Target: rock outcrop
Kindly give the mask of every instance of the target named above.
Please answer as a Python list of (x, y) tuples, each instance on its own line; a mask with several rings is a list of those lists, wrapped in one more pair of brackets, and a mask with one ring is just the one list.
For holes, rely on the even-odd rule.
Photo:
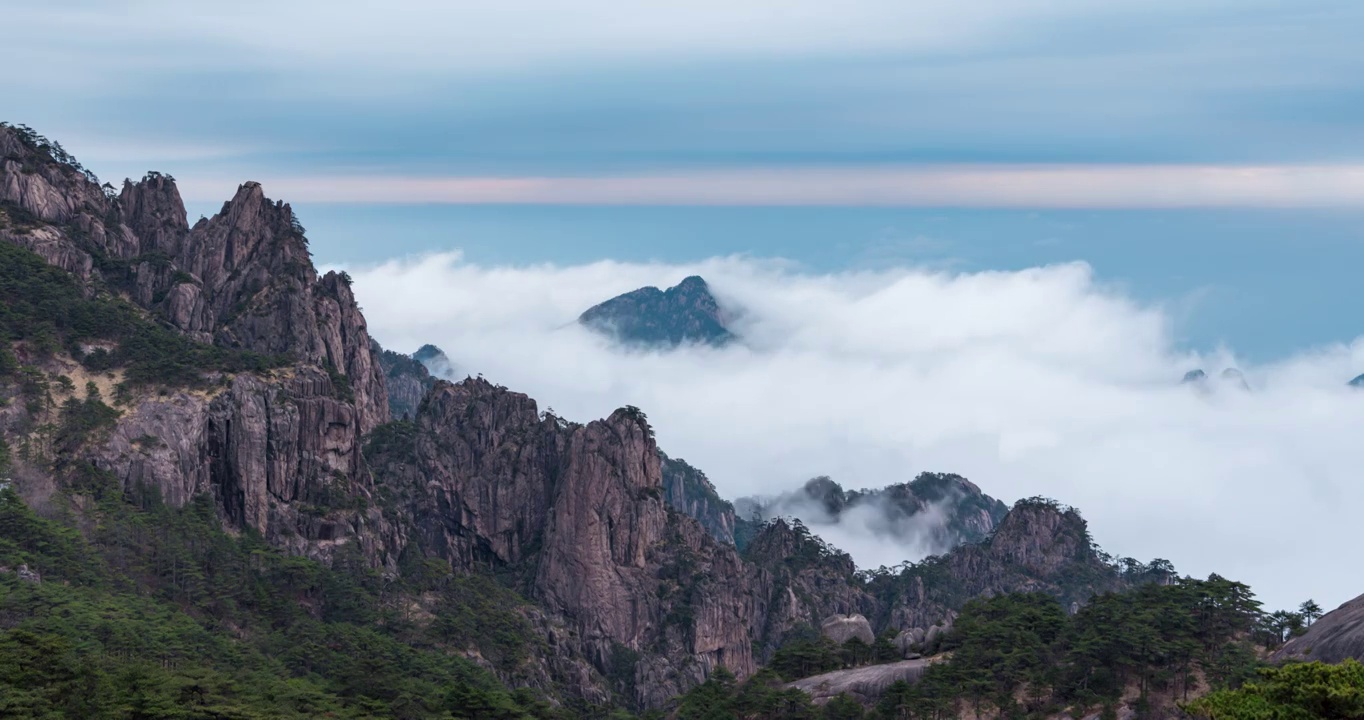
[(275, 546), (328, 563), (337, 547), (354, 541), (378, 566), (392, 566), (395, 561), (388, 523), (372, 502), (374, 489), (361, 453), (362, 442), (355, 404), (339, 398), (331, 377), (320, 369), (306, 366), (264, 376), (241, 374), (227, 381), (226, 387), (211, 393), (186, 390), (140, 398), (124, 413), (105, 441), (87, 454), (98, 466), (112, 472), (127, 487), (154, 487), (166, 502), (180, 507), (202, 493), (214, 497), (225, 520), (234, 527), (255, 529)]
[(1117, 569), (1100, 557), (1089, 536), (1086, 522), (1075, 510), (1038, 498), (1019, 501), (1005, 516), (991, 537), (982, 543), (961, 545), (952, 551), (894, 573), (872, 577), (869, 590), (883, 601), (886, 614), (882, 625), (899, 630), (949, 626), (957, 610), (970, 598), (1016, 592), (1043, 592), (1054, 596), (1066, 607), (1078, 606), (1095, 594), (1123, 589), (1133, 582), (1158, 582), (1169, 578), (1157, 571), (1147, 578), (1124, 578)]
[(720, 498), (715, 488), (703, 472), (687, 464), (684, 460), (671, 458), (660, 451), (661, 468), (665, 498), (670, 507), (697, 520), (711, 535), (721, 542), (734, 545), (736, 519), (733, 505)]
[(654, 706), (700, 682), (719, 663), (742, 676), (755, 668), (749, 633), (763, 606), (736, 551), (716, 541), (691, 519), (670, 511), (664, 501), (660, 457), (647, 422), (636, 410), (619, 410), (607, 419), (581, 425), (539, 413), (534, 400), (478, 378), (455, 385), (438, 381), (423, 404), (416, 420), (416, 435), (405, 444), (374, 455), (375, 473), (387, 488), (401, 488), (413, 525), (413, 541), (465, 571), (490, 568), (519, 574), (530, 598), (574, 628), (582, 651), (603, 674), (621, 652), (637, 659), (629, 683), (640, 706)]
[(865, 705), (873, 705), (893, 683), (902, 681), (912, 683), (920, 678), (933, 660), (927, 659), (913, 659), (898, 662), (867, 666), (831, 672), (806, 678), (790, 683), (786, 687), (798, 689), (809, 694), (815, 704), (822, 705), (840, 694), (846, 694)]
[(345, 381), (345, 393), (353, 397), (360, 433), (367, 432), (388, 418), (387, 396), (378, 362), (372, 357), (367, 327), (344, 274), (316, 275), (303, 231), (289, 205), (267, 199), (259, 183), (245, 182), (216, 215), (188, 228), (183, 202), (172, 178), (153, 172), (137, 182), (126, 181), (120, 195), (101, 189), (96, 180), (54, 145), (33, 133), (0, 126), (0, 202), (5, 218), (0, 237), (30, 250), (83, 280), (95, 280), (127, 292), (135, 301), (198, 341), (265, 354), (286, 355), (298, 362), (326, 367)]
[(1364, 662), (1364, 596), (1360, 596), (1319, 617), (1302, 635), (1291, 639), (1272, 656), (1275, 661), (1299, 660), (1337, 663), (1347, 659), (1353, 659)]
[(697, 276), (691, 276), (665, 291), (655, 287), (646, 287), (612, 298), (585, 311), (578, 320), (581, 324), (604, 334), (625, 345), (655, 348), (673, 348), (685, 343), (692, 343), (722, 346), (736, 338), (726, 326), (728, 317), (712, 294), (705, 280)]
[(387, 393), (390, 420), (409, 420), (416, 416), (419, 405), (436, 380), (423, 363), (413, 357), (381, 348), (376, 341), (371, 347), (371, 354), (378, 359), (381, 370), (384, 374)]
[(851, 615), (833, 615), (825, 618), (821, 624), (821, 634), (835, 644), (840, 646), (852, 639), (856, 639), (869, 646), (875, 641), (875, 636), (866, 617), (859, 614)]

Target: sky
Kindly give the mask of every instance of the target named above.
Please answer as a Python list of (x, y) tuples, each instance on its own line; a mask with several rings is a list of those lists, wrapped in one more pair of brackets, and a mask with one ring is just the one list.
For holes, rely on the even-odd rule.
[[(699, 458), (727, 495), (844, 468), (853, 487), (923, 469), (981, 473), (977, 484), (1007, 500), (1047, 490), (1080, 507), (1132, 555), (1167, 547), (1168, 521), (1146, 540), (1120, 512), (1136, 483), (1153, 503), (1163, 485), (1133, 479), (1133, 468), (1169, 475), (1170, 489), (1228, 494), (1245, 468), (1232, 439), (1242, 430), (1277, 459), (1262, 466), (1307, 499), (1315, 476), (1348, 497), (1347, 448), (1325, 458), (1328, 420), (1356, 419), (1334, 387), (1361, 372), (1358, 268), (1364, 265), (1364, 55), (1356, 50), (1364, 6), (1351, 0), (1200, 0), (1097, 3), (1086, 0), (691, 0), (687, 2), (396, 0), (386, 3), (245, 0), (212, 6), (163, 0), (0, 0), (9, 33), (0, 49), (0, 88), (0, 119), (26, 124), (59, 141), (106, 181), (158, 170), (175, 175), (193, 218), (214, 212), (244, 179), (295, 205), (319, 263), (354, 268), (375, 336), (405, 351), (435, 339), (458, 361), (590, 417), (644, 394), (668, 451)], [(803, 339), (796, 349), (772, 340), (741, 360), (690, 353), (658, 360), (592, 350), (566, 374), (488, 342), (486, 317), (520, 328), (520, 341), (570, 342), (543, 329), (643, 280), (668, 286), (695, 268), (753, 311), (754, 332), (791, 332)], [(809, 428), (834, 438), (777, 478), (721, 451), (707, 404), (740, 414), (777, 447), (791, 418), (769, 418), (811, 383), (843, 388), (848, 408), (808, 408)], [(1215, 358), (1272, 385), (1243, 414), (1167, 395), (1162, 381)], [(974, 312), (996, 319), (1008, 341), (996, 357), (968, 344), (846, 338), (844, 324), (882, 333), (953, 334), (923, 317), (972, 325)], [(1075, 453), (1039, 460), (979, 460), (973, 432), (994, 434), (997, 456), (1034, 420)], [(421, 326), (394, 309), (382, 279), (402, 273), (486, 290), (467, 302), (459, 288), (425, 285), (411, 303), (452, 304)], [(928, 394), (892, 370), (940, 365), (999, 378), (1000, 407), (981, 399), (967, 380)], [(667, 362), (712, 390), (689, 406), (658, 388), (599, 379), (590, 400), (570, 385), (611, 368), (668, 385)], [(862, 282), (897, 288), (894, 277), (943, 277), (900, 305), (857, 302)], [(1008, 286), (1059, 283), (1033, 318), (1016, 318)], [(1166, 449), (1191, 469), (1127, 463), (1120, 441)], [(910, 415), (901, 432), (852, 437), (858, 408), (877, 417)], [(1037, 337), (1064, 344), (1041, 377), (1007, 365), (1036, 351)], [(1226, 500), (1245, 527), (1277, 522), (1257, 505)], [(924, 419), (948, 412), (972, 432), (936, 436)], [(1091, 304), (1105, 308), (1095, 323), (1050, 327)], [(1303, 428), (1281, 423), (1277, 402), (1302, 413)], [(1163, 412), (1192, 429), (1183, 435), (1156, 426)], [(1312, 411), (1287, 388), (1331, 398)], [(1030, 383), (1046, 381), (1065, 401), (1041, 400)], [(776, 299), (803, 304), (799, 321)], [(848, 314), (829, 322), (824, 301)]]

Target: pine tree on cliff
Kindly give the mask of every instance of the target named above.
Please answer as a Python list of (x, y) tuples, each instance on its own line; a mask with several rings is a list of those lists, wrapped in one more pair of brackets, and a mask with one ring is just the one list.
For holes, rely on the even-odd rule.
[(1308, 599), (1299, 606), (1298, 612), (1304, 620), (1306, 625), (1310, 627), (1313, 622), (1323, 614), (1322, 608), (1312, 599)]

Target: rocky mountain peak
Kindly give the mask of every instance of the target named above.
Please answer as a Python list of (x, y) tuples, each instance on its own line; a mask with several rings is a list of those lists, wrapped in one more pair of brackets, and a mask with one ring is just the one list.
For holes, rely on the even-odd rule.
[[(1218, 385), (1249, 392), (1251, 388), (1243, 372), (1233, 367), (1223, 368), (1217, 375), (1216, 380)], [(1213, 379), (1203, 369), (1196, 369), (1186, 372), (1180, 383), (1190, 385), (1203, 392), (1209, 392), (1213, 390), (1212, 383)]]
[(1348, 384), (1352, 387), (1359, 388), (1364, 388), (1364, 373), (1352, 379)]
[(1206, 379), (1207, 375), (1205, 371), (1201, 369), (1194, 369), (1185, 373), (1181, 381), (1183, 383), (1195, 383), (1200, 382)]
[(162, 252), (174, 258), (183, 252), (183, 241), (189, 230), (184, 203), (173, 178), (159, 173), (148, 173), (144, 178), (134, 183), (130, 180), (125, 180), (118, 204), (123, 222), (140, 240), (141, 253)]
[(734, 336), (725, 325), (726, 317), (705, 280), (697, 276), (690, 276), (665, 291), (653, 286), (638, 289), (615, 297), (585, 311), (579, 318), (580, 323), (627, 345), (656, 348), (672, 348), (687, 342), (721, 346), (733, 340)]
[(997, 557), (1042, 577), (1051, 577), (1078, 559), (1094, 557), (1086, 521), (1075, 510), (1038, 498), (1018, 502), (1002, 520), (989, 541), (990, 552)]

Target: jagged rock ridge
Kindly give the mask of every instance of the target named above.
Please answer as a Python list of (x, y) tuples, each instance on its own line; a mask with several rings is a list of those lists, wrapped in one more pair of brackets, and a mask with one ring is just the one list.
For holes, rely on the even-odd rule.
[(685, 343), (693, 343), (722, 346), (736, 338), (726, 326), (726, 315), (712, 294), (705, 280), (697, 276), (690, 276), (665, 291), (651, 286), (638, 289), (603, 302), (582, 313), (578, 321), (585, 326), (602, 333), (625, 345), (658, 348), (673, 348)]
[[(214, 495), (225, 519), (234, 526), (255, 528), (280, 547), (325, 560), (339, 542), (374, 543), (372, 524), (383, 522), (376, 514), (345, 509), (372, 492), (361, 454), (361, 438), (388, 418), (386, 388), (347, 275), (335, 273), (317, 277), (302, 230), (288, 205), (267, 200), (258, 183), (245, 182), (216, 215), (189, 227), (174, 179), (154, 172), (116, 193), (32, 132), (0, 125), (0, 240), (26, 249), (71, 274), (91, 294), (122, 294), (151, 316), (198, 342), (283, 357), (288, 361), (279, 371), (212, 378), (206, 389), (171, 388), (128, 396), (123, 416), (103, 444), (82, 448), (79, 454), (131, 486), (140, 483), (156, 488), (170, 503), (181, 504), (200, 492)], [(41, 421), (22, 406), (7, 415), (4, 430), (25, 433)], [(36, 359), (57, 374), (84, 372), (77, 363), (37, 353)]]

